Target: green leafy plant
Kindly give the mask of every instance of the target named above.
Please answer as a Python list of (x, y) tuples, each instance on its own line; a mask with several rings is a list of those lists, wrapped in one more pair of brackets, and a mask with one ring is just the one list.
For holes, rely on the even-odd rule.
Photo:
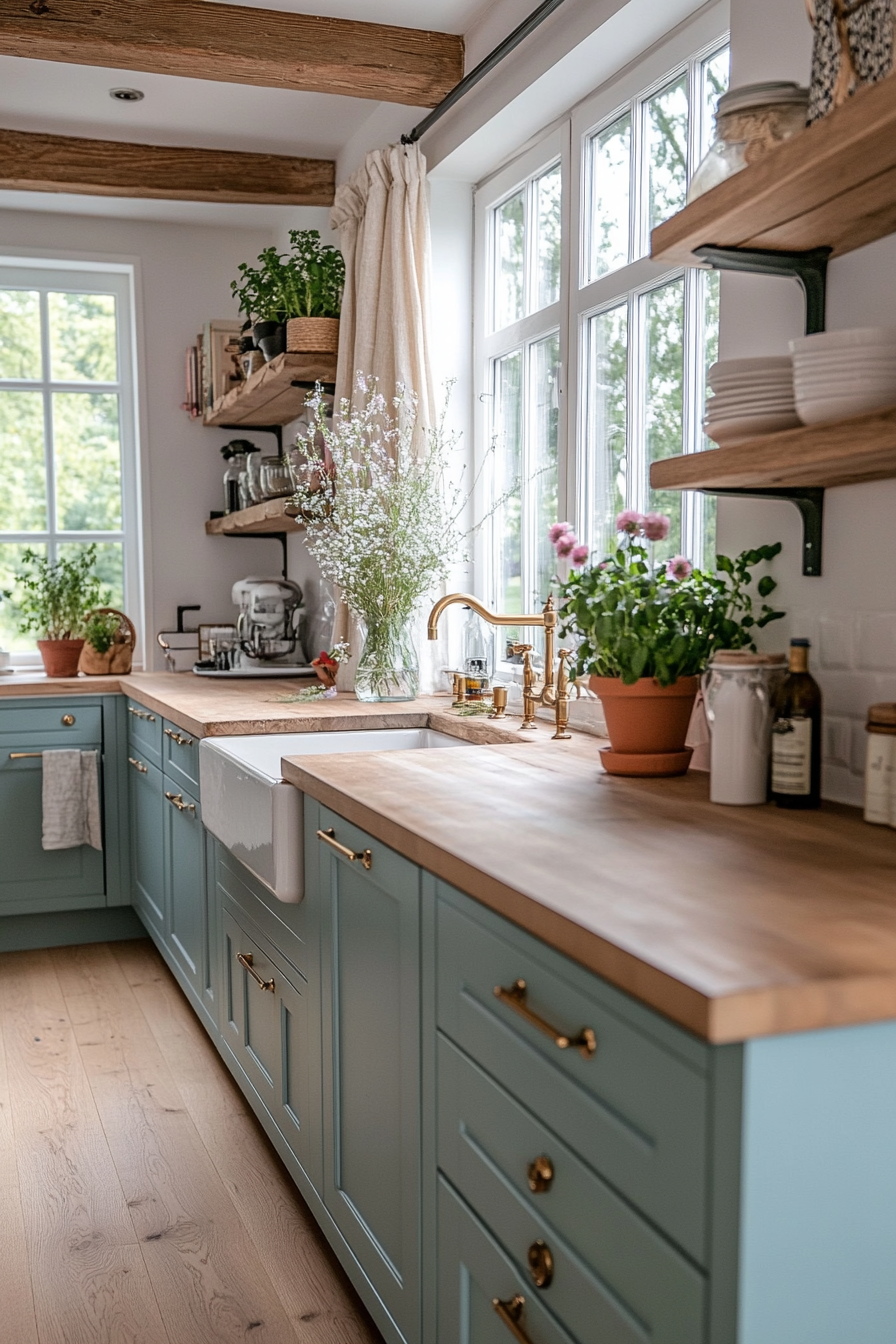
[(101, 655), (107, 653), (113, 643), (120, 626), (121, 619), (117, 612), (95, 612), (88, 620), (85, 625), (85, 640)]
[[(751, 570), (759, 563), (770, 561), (782, 550), (780, 542), (745, 551), (734, 559), (718, 554), (716, 573), (695, 569), (680, 555), (665, 563), (652, 563), (651, 521), (655, 539), (665, 539), (669, 521), (661, 515), (622, 513), (616, 521), (621, 533), (617, 548), (598, 563), (575, 571), (559, 585), (561, 633), (577, 637), (576, 674), (619, 678), (629, 686), (642, 677), (654, 677), (663, 687), (704, 670), (717, 649), (755, 648), (754, 633), (784, 615), (763, 601), (776, 589), (776, 581), (769, 575), (760, 576), (755, 590), (763, 605), (754, 613)], [(575, 556), (581, 548), (564, 549), (563, 532), (551, 538), (560, 555)]]
[(96, 544), (88, 545), (75, 559), (61, 558), (54, 563), (29, 548), (22, 553), (22, 568), (14, 574), (19, 591), (15, 604), (18, 624), (22, 633), (35, 632), (38, 637), (53, 640), (83, 638), (85, 631), (85, 619), (89, 610), (109, 600), (95, 571), (97, 553)]
[(242, 262), (238, 268), (241, 280), (231, 282), (231, 291), (239, 301), (240, 311), (256, 321), (273, 320), (279, 322), (296, 317), (339, 317), (345, 274), (344, 259), (338, 249), (321, 241), (318, 230), (291, 230), (289, 235), (291, 251), (283, 255), (272, 245), (259, 254), (257, 267)]

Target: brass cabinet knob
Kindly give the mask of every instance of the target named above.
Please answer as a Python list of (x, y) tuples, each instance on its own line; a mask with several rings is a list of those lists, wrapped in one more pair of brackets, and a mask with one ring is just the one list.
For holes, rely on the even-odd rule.
[(554, 1271), (554, 1264), (552, 1254), (549, 1248), (543, 1240), (537, 1239), (528, 1249), (527, 1258), (530, 1275), (536, 1287), (540, 1289), (546, 1289), (552, 1282)]
[(554, 1169), (551, 1161), (546, 1155), (540, 1155), (527, 1167), (527, 1176), (530, 1189), (533, 1193), (543, 1193), (549, 1190), (554, 1178)]
[(74, 725), (76, 721), (75, 716), (71, 714), (64, 714), (61, 719), (61, 722), (63, 726), (69, 727)]

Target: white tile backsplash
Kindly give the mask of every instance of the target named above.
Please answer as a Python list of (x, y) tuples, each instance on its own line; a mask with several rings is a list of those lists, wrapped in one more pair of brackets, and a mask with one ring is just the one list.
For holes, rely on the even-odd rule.
[(826, 763), (841, 766), (849, 766), (851, 757), (851, 734), (852, 724), (848, 718), (837, 717), (828, 715), (824, 720), (823, 758)]
[(843, 670), (851, 668), (853, 664), (853, 636), (854, 619), (852, 613), (838, 613), (821, 614), (818, 623), (819, 638), (818, 665), (825, 670)]
[(896, 671), (896, 613), (882, 612), (859, 612), (856, 619), (856, 665), (863, 670), (880, 671)]

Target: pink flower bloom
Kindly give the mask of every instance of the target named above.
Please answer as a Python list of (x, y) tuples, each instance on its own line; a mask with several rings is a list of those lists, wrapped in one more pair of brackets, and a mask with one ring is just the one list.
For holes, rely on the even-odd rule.
[(583, 544), (574, 547), (570, 553), (570, 558), (573, 566), (579, 568), (585, 564), (589, 556), (589, 547)]
[(572, 531), (570, 524), (567, 522), (557, 522), (550, 527), (548, 531), (548, 536), (552, 545), (556, 545), (559, 539), (566, 534)]
[(682, 555), (674, 556), (667, 564), (666, 571), (668, 577), (680, 581), (688, 578), (693, 571), (693, 567), (688, 559)]
[(577, 538), (570, 530), (559, 537), (554, 544), (557, 555), (561, 558), (566, 558), (570, 556), (578, 545)]
[(644, 523), (644, 516), (638, 512), (633, 510), (624, 510), (617, 515), (616, 522), (616, 530), (633, 536), (641, 533)]
[(670, 517), (656, 513), (647, 513), (643, 519), (643, 529), (645, 537), (651, 541), (661, 541), (667, 538), (670, 528)]

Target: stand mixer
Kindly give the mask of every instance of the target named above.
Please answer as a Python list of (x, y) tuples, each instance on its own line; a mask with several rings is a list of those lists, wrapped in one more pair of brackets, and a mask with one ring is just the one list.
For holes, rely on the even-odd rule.
[(250, 576), (233, 584), (232, 599), (239, 609), (237, 621), (237, 635), (241, 667), (276, 664), (283, 666), (307, 666), (300, 640), (300, 625), (305, 613), (301, 587), (287, 579)]

